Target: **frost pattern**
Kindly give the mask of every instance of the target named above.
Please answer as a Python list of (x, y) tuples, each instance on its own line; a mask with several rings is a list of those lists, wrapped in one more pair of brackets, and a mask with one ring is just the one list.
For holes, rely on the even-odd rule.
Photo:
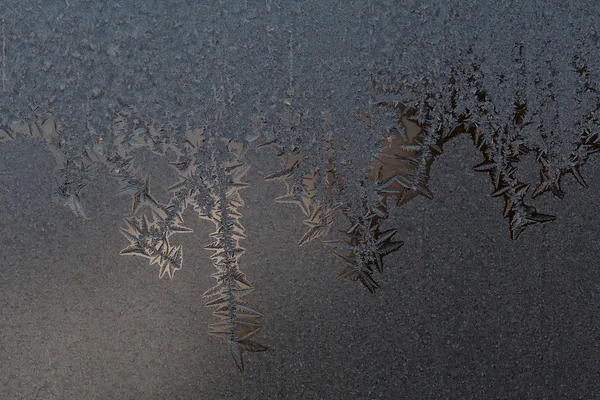
[[(299, 146), (293, 138), (300, 132), (309, 137), (312, 128), (306, 124), (303, 112), (294, 109), (291, 101), (284, 101), (285, 109), (278, 115), (256, 117), (254, 128), (264, 137), (260, 147), (270, 147), (281, 161), (282, 168), (267, 175), (265, 180), (284, 182), (285, 193), (274, 200), (279, 203), (296, 205), (307, 218), (304, 222), (309, 228), (299, 241), (300, 246), (329, 234), (336, 214), (343, 214), (349, 222), (349, 228), (342, 231), (343, 239), (324, 242), (345, 249), (346, 253), (335, 252), (345, 266), (339, 276), (359, 281), (371, 291), (379, 287), (372, 276), (372, 271), (382, 272), (382, 257), (399, 248), (402, 243), (392, 241), (395, 230), (382, 230), (381, 226), (388, 217), (390, 203), (400, 207), (416, 197), (433, 198), (434, 193), (428, 184), (434, 162), (447, 142), (461, 135), (469, 135), (484, 159), (473, 170), (488, 173), (492, 184), (491, 196), (504, 200), (504, 217), (508, 219), (511, 238), (516, 240), (528, 226), (554, 221), (555, 217), (538, 211), (528, 200), (548, 192), (562, 199), (561, 179), (571, 173), (582, 186), (587, 186), (580, 170), (590, 156), (600, 150), (600, 96), (597, 76), (582, 56), (575, 54), (550, 65), (550, 70), (539, 70), (531, 60), (537, 53), (528, 55), (524, 43), (514, 43), (512, 66), (517, 73), (507, 70), (491, 76), (487, 64), (470, 48), (456, 52), (459, 58), (431, 64), (433, 69), (417, 74), (393, 74), (390, 70), (380, 71), (374, 78), (374, 89), (378, 96), (375, 107), (367, 111), (358, 111), (355, 117), (379, 138), (378, 147), (369, 164), (362, 167), (363, 175), (354, 180), (344, 178), (349, 169), (337, 158), (332, 131), (336, 123), (328, 112), (323, 113), (322, 143), (313, 140), (308, 146)], [(540, 166), (540, 180), (535, 187), (517, 177), (519, 160), (526, 154), (534, 154)], [(576, 85), (556, 88), (553, 68), (562, 61), (567, 75)]]
[[(239, 191), (249, 186), (242, 180), (250, 167), (242, 160), (249, 144), (242, 140), (206, 141), (203, 129), (189, 129), (180, 140), (151, 125), (142, 124), (132, 108), (124, 108), (115, 120), (113, 146), (104, 146), (101, 140), (81, 142), (76, 135), (66, 135), (51, 116), (40, 123), (19, 122), (0, 130), (0, 141), (5, 142), (23, 136), (44, 139), (56, 160), (56, 198), (79, 218), (92, 219), (83, 206), (83, 190), (94, 178), (101, 169), (120, 182), (121, 187), (115, 195), (131, 197), (131, 215), (125, 217), (121, 233), (130, 242), (119, 254), (129, 256), (135, 256), (147, 259), (150, 265), (157, 265), (159, 278), (168, 277), (172, 279), (183, 266), (183, 247), (173, 243), (173, 235), (193, 232), (184, 223), (183, 213), (191, 205), (199, 218), (213, 222), (216, 230), (209, 236), (215, 241), (204, 248), (213, 252), (211, 259), (216, 270), (212, 275), (218, 283), (202, 295), (209, 307), (214, 307), (218, 322), (209, 325), (209, 333), (223, 340), (229, 349), (238, 368), (244, 370), (243, 352), (263, 352), (267, 349), (253, 338), (261, 330), (264, 315), (260, 309), (244, 297), (254, 289), (240, 268), (239, 259), (244, 250), (239, 241), (245, 238), (245, 230), (240, 221), (242, 216), (240, 209), (245, 204)], [(168, 164), (178, 172), (179, 181), (169, 187), (170, 197), (166, 203), (161, 203), (152, 194), (150, 180), (135, 164), (135, 152), (143, 147), (163, 157), (170, 149), (178, 158)]]
[[(239, 241), (245, 238), (245, 230), (240, 221), (242, 215), (239, 209), (245, 204), (239, 191), (249, 186), (242, 180), (249, 168), (242, 160), (248, 145), (241, 140), (228, 140), (225, 147), (214, 143), (207, 144), (202, 129), (188, 130), (182, 143), (169, 143), (166, 135), (160, 135), (154, 127), (131, 126), (118, 119), (119, 131), (118, 142), (125, 155), (111, 163), (111, 168), (125, 184), (119, 193), (130, 193), (133, 201), (132, 210), (134, 215), (143, 203), (151, 209), (152, 217), (133, 217), (126, 219), (128, 227), (121, 232), (130, 240), (130, 246), (121, 251), (121, 255), (136, 255), (150, 259), (150, 263), (160, 265), (159, 278), (168, 275), (170, 279), (183, 266), (183, 255), (181, 246), (173, 246), (168, 238), (175, 233), (190, 233), (191, 229), (184, 226), (183, 214), (188, 206), (192, 207), (200, 219), (211, 221), (215, 226), (215, 231), (209, 235), (215, 241), (204, 248), (213, 252), (211, 259), (216, 270), (213, 276), (218, 283), (201, 296), (208, 300), (206, 306), (216, 308), (213, 313), (219, 321), (210, 325), (209, 333), (223, 340), (229, 349), (238, 368), (243, 372), (244, 366), (243, 353), (266, 351), (265, 347), (253, 339), (262, 327), (263, 313), (254, 304), (242, 298), (254, 289), (239, 266), (239, 259), (244, 250)], [(177, 159), (169, 163), (178, 173), (180, 180), (168, 188), (171, 196), (167, 204), (159, 204), (151, 194), (148, 177), (142, 177), (139, 171), (131, 171), (131, 162), (123, 166), (122, 159), (129, 159), (127, 147), (133, 148), (139, 143), (162, 155), (168, 148), (177, 154)]]
[[(322, 137), (320, 145), (313, 142), (313, 146), (305, 150), (293, 144), (286, 144), (285, 140), (294, 126), (294, 120), (299, 123), (300, 117), (288, 102), (284, 116), (273, 130), (282, 133), (277, 137), (268, 137), (267, 119), (263, 117), (254, 120), (262, 123), (255, 129), (263, 135), (263, 141), (257, 148), (271, 148), (283, 163), (282, 168), (265, 176), (265, 180), (284, 183), (286, 192), (274, 200), (278, 203), (296, 205), (306, 218), (303, 223), (309, 228), (299, 241), (299, 245), (303, 245), (330, 233), (336, 214), (344, 215), (349, 227), (342, 232), (343, 238), (336, 240), (328, 240), (324, 242), (339, 249), (333, 252), (343, 261), (344, 267), (337, 277), (361, 282), (369, 291), (374, 292), (379, 286), (373, 277), (374, 272), (383, 273), (383, 257), (400, 248), (404, 242), (392, 240), (396, 233), (395, 229), (382, 229), (381, 222), (389, 217), (384, 195), (378, 193), (375, 185), (364, 176), (360, 183), (363, 194), (359, 200), (348, 195), (344, 189), (343, 176), (336, 168), (337, 162), (333, 145), (333, 136), (330, 130), (333, 122), (331, 115), (323, 112), (321, 133)], [(308, 160), (314, 160), (321, 168), (309, 164)], [(370, 117), (362, 114), (357, 117), (362, 119)]]
[[(87, 136), (63, 131), (52, 116), (33, 118), (34, 122), (17, 121), (0, 127), (0, 142), (12, 141), (20, 136), (44, 140), (56, 160), (56, 199), (78, 217), (89, 220), (94, 215), (85, 208), (84, 191), (100, 171), (105, 171), (121, 183), (117, 195), (131, 196), (131, 207), (121, 231), (129, 243), (120, 254), (140, 257), (157, 266), (159, 278), (173, 278), (183, 266), (183, 247), (174, 242), (174, 235), (193, 232), (184, 224), (183, 213), (190, 206), (199, 218), (214, 223), (213, 242), (205, 248), (212, 253), (216, 284), (203, 294), (218, 321), (210, 325), (209, 333), (224, 341), (240, 371), (244, 368), (243, 353), (267, 350), (254, 339), (262, 326), (263, 312), (244, 297), (253, 289), (239, 265), (245, 231), (241, 222), (242, 190), (249, 186), (243, 180), (249, 168), (243, 158), (251, 142), (258, 140), (256, 149), (272, 149), (282, 166), (264, 177), (268, 181), (283, 183), (285, 190), (274, 202), (295, 205), (304, 217), (305, 233), (298, 239), (301, 246), (319, 239), (332, 248), (343, 266), (338, 277), (358, 281), (373, 293), (379, 286), (374, 274), (384, 272), (384, 258), (404, 245), (395, 238), (397, 231), (389, 226), (390, 207), (403, 205), (417, 197), (431, 199), (436, 193), (428, 184), (435, 162), (447, 142), (461, 135), (470, 137), (483, 158), (473, 169), (490, 175), (491, 196), (502, 199), (511, 237), (516, 240), (528, 226), (549, 222), (556, 218), (535, 209), (531, 199), (546, 193), (563, 198), (562, 178), (570, 173), (583, 186), (587, 186), (581, 169), (591, 155), (600, 151), (600, 98), (597, 75), (580, 48), (541, 69), (536, 61), (541, 55), (519, 42), (514, 42), (510, 64), (503, 73), (478, 56), (475, 48), (454, 49), (453, 57), (426, 64), (431, 68), (404, 74), (389, 65), (373, 74), (372, 102), (360, 110), (333, 113), (324, 109), (318, 117), (309, 109), (297, 107), (292, 99), (285, 99), (280, 107), (251, 118), (253, 136), (224, 140), (207, 135), (204, 129), (187, 129), (183, 135), (169, 134), (155, 124), (142, 122), (133, 106), (121, 108), (108, 134), (89, 124)], [(153, 195), (151, 178), (136, 166), (136, 153), (141, 148), (162, 156), (173, 152), (177, 158), (169, 163), (180, 178), (168, 188), (170, 198), (164, 203)], [(540, 180), (535, 185), (521, 180), (517, 174), (521, 157), (533, 153), (540, 166)], [(357, 151), (343, 141), (366, 132), (370, 137), (367, 148)], [(329, 239), (338, 216), (347, 223), (337, 238)], [(570, 84), (557, 84), (554, 77), (559, 71)]]
[[(486, 75), (481, 61), (470, 50), (464, 51), (457, 67), (449, 65), (446, 70), (437, 73), (450, 77), (446, 80), (440, 79), (436, 85), (417, 83), (407, 91), (380, 87), (379, 92), (396, 98), (381, 103), (398, 111), (398, 121), (405, 117), (416, 123), (426, 132), (416, 147), (402, 150), (416, 150), (423, 159), (418, 163), (413, 175), (413, 186), (428, 198), (432, 193), (420, 183), (426, 183), (431, 163), (425, 159), (441, 152), (442, 144), (461, 134), (470, 135), (474, 144), (483, 156), (483, 161), (472, 169), (490, 174), (493, 187), (492, 196), (501, 198), (505, 201), (504, 216), (508, 218), (511, 237), (516, 240), (527, 226), (552, 221), (556, 217), (541, 213), (525, 201), (529, 192), (534, 198), (548, 191), (561, 199), (564, 195), (560, 180), (567, 174), (572, 174), (582, 186), (587, 186), (580, 171), (590, 155), (598, 151), (598, 136), (600, 97), (597, 88), (597, 76), (593, 76), (589, 67), (576, 53), (567, 64), (568, 74), (577, 84), (574, 89), (562, 87), (558, 90), (554, 88), (555, 79), (546, 75), (547, 71), (530, 70), (524, 45), (515, 42), (513, 63), (517, 73), (512, 75), (510, 70), (493, 77)], [(520, 181), (516, 176), (519, 161), (525, 154), (534, 154), (541, 165), (540, 181), (531, 192), (531, 184)], [(420, 92), (419, 101), (408, 96)], [(571, 143), (567, 141), (569, 137), (576, 138)]]

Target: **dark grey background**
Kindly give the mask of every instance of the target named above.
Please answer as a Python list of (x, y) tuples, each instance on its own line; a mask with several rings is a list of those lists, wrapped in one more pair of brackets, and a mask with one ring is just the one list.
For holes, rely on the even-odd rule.
[[(0, 145), (0, 398), (7, 399), (404, 399), (549, 399), (593, 399), (600, 393), (600, 297), (598, 212), (600, 164), (596, 155), (582, 168), (590, 187), (581, 189), (570, 175), (563, 181), (567, 195), (562, 201), (547, 194), (534, 202), (537, 208), (558, 216), (557, 221), (528, 229), (517, 241), (511, 241), (500, 200), (491, 198), (489, 177), (470, 169), (482, 159), (469, 140), (462, 138), (448, 143), (434, 165), (429, 186), (436, 196), (431, 201), (419, 198), (394, 211), (386, 226), (396, 228), (405, 246), (387, 258), (380, 291), (373, 295), (356, 283), (334, 279), (342, 264), (318, 241), (298, 248), (304, 229), (298, 208), (274, 203), (273, 198), (284, 193), (282, 184), (264, 182), (263, 176), (281, 167), (269, 151), (248, 153), (249, 172), (242, 220), (247, 232), (241, 266), (256, 289), (249, 297), (263, 309), (267, 321), (258, 338), (270, 351), (246, 355), (246, 372), (238, 373), (224, 345), (206, 334), (207, 324), (215, 320), (199, 296), (213, 284), (210, 253), (202, 249), (213, 227), (188, 212), (186, 222), (196, 233), (178, 238), (184, 249), (184, 268), (171, 280), (158, 280), (158, 269), (141, 259), (117, 255), (128, 243), (118, 230), (131, 205), (129, 197), (114, 197), (119, 185), (103, 172), (84, 190), (84, 202), (92, 219), (86, 222), (52, 201), (54, 158), (41, 141), (20, 138)], [(579, 17), (585, 29), (597, 23), (596, 2), (581, 2), (566, 11), (555, 5), (520, 5), (513, 2), (451, 2), (440, 12), (438, 2), (334, 2), (213, 2), (200, 5), (184, 1), (84, 2), (7, 1), (2, 12), (6, 49), (6, 86), (0, 101), (3, 124), (49, 112), (56, 116), (73, 142), (86, 143), (113, 120), (115, 109), (132, 104), (146, 121), (158, 121), (176, 134), (186, 126), (207, 126), (216, 137), (242, 135), (251, 131), (250, 117), (258, 113), (276, 113), (292, 87), (295, 104), (318, 117), (323, 109), (337, 114), (337, 132), (341, 145), (350, 144), (340, 157), (367, 158), (378, 139), (365, 131), (349, 130), (355, 111), (372, 106), (375, 96), (367, 90), (371, 72), (402, 47), (398, 41), (414, 30), (445, 36), (440, 22), (451, 20), (474, 31), (494, 25), (501, 31), (538, 30), (539, 16), (552, 12), (543, 35), (562, 37), (556, 26)], [(165, 188), (177, 180), (164, 159), (142, 149), (137, 155), (144, 171), (151, 175), (156, 197), (166, 202)], [(531, 156), (519, 164), (524, 181), (537, 182), (539, 168)], [(483, 35), (478, 48), (502, 44), (499, 35)], [(302, 146), (317, 135), (307, 127), (294, 137)], [(224, 108), (214, 94), (232, 95), (236, 102)], [(295, 51), (290, 84), (289, 43)], [(597, 36), (582, 34), (597, 46)]]

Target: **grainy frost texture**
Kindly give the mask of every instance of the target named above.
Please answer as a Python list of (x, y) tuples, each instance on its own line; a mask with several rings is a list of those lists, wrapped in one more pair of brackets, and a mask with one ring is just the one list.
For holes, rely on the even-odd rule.
[(0, 399), (116, 399), (279, 398), (283, 399), (592, 398), (600, 392), (598, 225), (600, 126), (600, 6), (597, 2), (433, 1), (125, 1), (121, 2), (6, 0), (0, 9), (0, 303)]

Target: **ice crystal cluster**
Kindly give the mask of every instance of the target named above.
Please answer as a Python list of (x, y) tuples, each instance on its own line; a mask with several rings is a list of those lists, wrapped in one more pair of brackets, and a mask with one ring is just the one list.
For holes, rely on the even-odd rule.
[[(531, 200), (547, 192), (561, 198), (565, 195), (561, 183), (565, 175), (572, 175), (583, 187), (588, 186), (581, 169), (592, 154), (600, 151), (600, 54), (595, 20), (569, 8), (565, 22), (560, 7), (549, 4), (539, 15), (532, 16), (529, 8), (514, 5), (503, 9), (503, 26), (499, 23), (483, 31), (471, 14), (459, 15), (450, 5), (430, 6), (424, 4), (410, 9), (395, 21), (411, 28), (411, 33), (402, 38), (396, 26), (382, 26), (383, 30), (389, 29), (388, 58), (375, 63), (371, 77), (372, 100), (354, 113), (337, 109), (336, 113), (324, 112), (320, 143), (314, 139), (306, 146), (297, 145), (298, 130), (306, 137), (314, 137), (315, 128), (306, 122), (306, 112), (288, 100), (284, 102), (287, 107), (278, 114), (256, 120), (255, 125), (264, 135), (263, 147), (273, 148), (283, 167), (267, 176), (267, 180), (284, 182), (286, 192), (274, 201), (296, 204), (305, 216), (306, 234), (298, 241), (301, 245), (329, 233), (336, 213), (348, 218), (348, 227), (340, 240), (326, 240), (325, 244), (336, 244), (344, 267), (339, 276), (361, 281), (371, 292), (378, 288), (372, 273), (381, 270), (381, 257), (400, 247), (402, 243), (392, 241), (395, 231), (382, 228), (392, 205), (400, 206), (417, 197), (431, 199), (436, 191), (428, 185), (435, 159), (442, 153), (445, 143), (460, 136), (469, 136), (483, 158), (472, 170), (489, 174), (492, 196), (504, 201), (503, 216), (507, 218), (511, 238), (517, 239), (528, 226), (549, 222), (557, 218), (536, 209)], [(525, 155), (534, 155), (539, 167), (539, 182), (524, 182), (518, 177), (519, 162)], [(355, 149), (338, 145), (352, 135), (366, 135), (374, 138), (375, 149), (361, 141), (359, 154), (373, 150), (365, 163)], [(565, 25), (560, 35), (544, 28), (544, 24), (554, 26)], [(349, 118), (363, 124), (363, 128), (348, 129)]]
[[(549, 192), (562, 199), (561, 178), (570, 173), (583, 186), (587, 186), (580, 169), (592, 154), (600, 151), (600, 96), (597, 76), (579, 55), (573, 54), (564, 67), (573, 84), (567, 88), (564, 96), (554, 89), (553, 80), (544, 81), (542, 71), (528, 69), (523, 44), (515, 43), (512, 71), (486, 78), (483, 65), (469, 48), (462, 51), (456, 65), (447, 63), (445, 71), (436, 71), (436, 76), (423, 76), (415, 82), (402, 81), (403, 87), (375, 86), (380, 97), (374, 113), (360, 112), (355, 117), (370, 127), (376, 119), (393, 122), (378, 134), (379, 146), (362, 178), (349, 182), (352, 188), (344, 187), (341, 167), (337, 169), (331, 127), (333, 123), (330, 114), (323, 115), (322, 142), (303, 149), (291, 143), (283, 144), (295, 126), (293, 109), (289, 103), (287, 113), (275, 120), (272, 132), (279, 132), (273, 137), (266, 136), (262, 147), (271, 147), (282, 162), (282, 168), (265, 176), (266, 181), (282, 181), (285, 185), (285, 194), (275, 199), (276, 202), (296, 204), (306, 218), (307, 231), (299, 241), (300, 245), (329, 234), (335, 214), (344, 214), (350, 223), (344, 239), (325, 242), (345, 249), (345, 253), (335, 252), (346, 266), (339, 276), (361, 281), (372, 292), (378, 287), (372, 276), (374, 271), (382, 272), (381, 258), (402, 246), (402, 242), (392, 241), (395, 229), (380, 231), (380, 223), (388, 217), (388, 207), (392, 204), (400, 206), (419, 196), (431, 199), (434, 192), (428, 185), (434, 159), (442, 153), (444, 144), (460, 135), (468, 135), (482, 156), (482, 162), (474, 166), (473, 170), (488, 173), (492, 183), (491, 196), (504, 200), (504, 217), (508, 218), (511, 238), (517, 239), (528, 226), (551, 221), (556, 217), (538, 211), (527, 199)], [(532, 188), (531, 183), (519, 181), (516, 174), (520, 157), (534, 153), (540, 165), (540, 181)], [(505, 92), (496, 100), (495, 90), (499, 87)], [(259, 127), (268, 132), (266, 121), (260, 120)], [(358, 193), (363, 193), (358, 199), (345, 193)], [(296, 121), (300, 126), (300, 113), (295, 113)], [(383, 75), (381, 81), (395, 80)], [(510, 75), (515, 81), (508, 82)]]
[(149, 180), (132, 171), (130, 166), (122, 164), (123, 159), (112, 163), (113, 169), (118, 168), (119, 172), (114, 174), (124, 182), (120, 193), (131, 193), (133, 200), (131, 211), (135, 214), (141, 204), (147, 205), (151, 215), (144, 214), (126, 219), (127, 227), (121, 231), (130, 242), (129, 246), (121, 251), (121, 255), (132, 255), (147, 258), (151, 264), (159, 264), (159, 278), (166, 274), (170, 279), (183, 266), (183, 251), (180, 245), (174, 246), (169, 239), (173, 234), (188, 233), (192, 230), (184, 226), (183, 212), (191, 206), (200, 219), (211, 221), (216, 228), (210, 235), (214, 242), (204, 248), (213, 252), (211, 259), (216, 270), (213, 276), (218, 283), (203, 294), (207, 306), (215, 308), (214, 314), (219, 321), (211, 324), (209, 333), (222, 339), (230, 350), (236, 364), (240, 370), (244, 369), (242, 353), (262, 351), (267, 349), (253, 339), (261, 328), (262, 311), (243, 297), (254, 288), (239, 267), (239, 259), (244, 250), (239, 241), (245, 238), (245, 230), (240, 221), (242, 216), (240, 208), (245, 204), (239, 191), (247, 187), (243, 179), (249, 168), (242, 159), (247, 149), (247, 143), (239, 140), (226, 140), (222, 145), (207, 143), (202, 129), (189, 130), (181, 143), (166, 143), (166, 136), (159, 133), (151, 126), (132, 127), (127, 124), (120, 124), (118, 135), (120, 147), (126, 153), (122, 157), (128, 160), (127, 137), (131, 138), (142, 146), (146, 146), (161, 154), (168, 148), (177, 154), (177, 159), (169, 163), (179, 174), (179, 181), (168, 188), (172, 196), (166, 204), (159, 204), (150, 193)]
[[(158, 277), (174, 278), (176, 272), (182, 268), (184, 260), (182, 246), (173, 243), (173, 235), (193, 232), (184, 225), (183, 213), (190, 206), (200, 218), (212, 222), (216, 230), (209, 235), (215, 241), (204, 248), (212, 252), (211, 259), (216, 271), (213, 275), (217, 283), (202, 295), (208, 307), (214, 307), (217, 321), (209, 326), (209, 333), (223, 340), (229, 349), (238, 368), (244, 370), (243, 352), (265, 351), (265, 347), (252, 339), (261, 330), (263, 313), (253, 304), (244, 298), (254, 288), (239, 267), (239, 259), (245, 250), (239, 243), (246, 235), (241, 220), (244, 201), (239, 191), (247, 187), (243, 179), (249, 168), (243, 159), (248, 143), (240, 140), (226, 139), (215, 142), (206, 141), (202, 129), (188, 130), (180, 141), (172, 140), (159, 128), (139, 122), (133, 110), (126, 109), (114, 121), (115, 146), (110, 154), (85, 146), (77, 150), (68, 146), (67, 137), (51, 116), (40, 124), (20, 122), (0, 131), (2, 140), (11, 140), (21, 135), (45, 140), (56, 159), (57, 199), (79, 217), (90, 218), (81, 201), (81, 191), (101, 168), (121, 183), (121, 187), (117, 194), (131, 197), (131, 215), (125, 217), (121, 232), (130, 243), (119, 254), (146, 258), (150, 265), (158, 265)], [(177, 172), (180, 180), (168, 188), (171, 198), (164, 204), (156, 200), (151, 191), (150, 180), (135, 164), (135, 152), (143, 147), (163, 156), (170, 149), (177, 157), (169, 163)]]

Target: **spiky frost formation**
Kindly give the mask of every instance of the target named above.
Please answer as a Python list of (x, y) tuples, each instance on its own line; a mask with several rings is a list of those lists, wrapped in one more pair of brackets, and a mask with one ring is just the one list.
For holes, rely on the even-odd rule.
[(62, 131), (52, 116), (47, 115), (32, 122), (21, 121), (13, 123), (9, 126), (0, 127), (0, 143), (22, 137), (26, 137), (43, 141), (51, 152), (55, 160), (56, 165), (54, 171), (55, 181), (54, 198), (63, 205), (71, 210), (73, 214), (84, 219), (89, 219), (89, 214), (83, 206), (82, 191), (95, 177), (98, 169), (98, 165), (91, 150), (75, 140), (69, 135)]
[[(279, 203), (295, 204), (306, 218), (304, 222), (309, 228), (299, 241), (300, 246), (329, 234), (335, 214), (342, 214), (354, 222), (360, 213), (356, 211), (366, 201), (368, 211), (380, 213), (380, 222), (387, 218), (388, 199), (400, 206), (417, 197), (433, 198), (433, 191), (428, 184), (433, 163), (442, 152), (444, 144), (461, 135), (469, 135), (484, 158), (473, 170), (488, 173), (492, 183), (491, 196), (504, 199), (504, 217), (508, 218), (511, 238), (517, 239), (528, 226), (549, 222), (556, 218), (538, 211), (527, 199), (548, 192), (562, 198), (561, 177), (571, 173), (581, 185), (587, 186), (580, 169), (590, 156), (600, 150), (600, 94), (597, 89), (598, 78), (579, 51), (586, 55), (584, 45), (571, 50), (576, 54), (547, 61), (549, 70), (539, 69), (540, 48), (529, 49), (523, 42), (515, 42), (508, 53), (512, 57), (505, 63), (491, 66), (475, 47), (450, 41), (431, 54), (435, 61), (422, 63), (419, 71), (403, 71), (393, 79), (389, 79), (392, 68), (374, 75), (375, 89), (380, 98), (374, 103), (378, 106), (369, 112), (357, 112), (355, 117), (373, 130), (391, 120), (393, 125), (375, 133), (379, 146), (368, 165), (351, 165), (357, 171), (365, 171), (365, 176), (354, 181), (345, 177), (349, 162), (337, 160), (334, 131), (335, 119), (328, 113), (323, 113), (323, 142), (294, 140), (305, 127), (302, 113), (295, 111), (290, 102), (278, 118), (270, 121), (265, 117), (255, 118), (255, 134), (264, 138), (260, 147), (270, 147), (282, 163), (282, 168), (267, 175), (265, 180), (284, 182), (286, 192), (274, 200)], [(541, 165), (540, 182), (535, 186), (516, 178), (520, 160), (525, 154), (534, 154)], [(554, 84), (557, 73), (574, 85)], [(362, 280), (370, 290), (376, 287), (367, 273)], [(354, 238), (346, 241), (347, 245), (361, 240)]]
[[(396, 80), (401, 83), (398, 87), (383, 87), (377, 90), (386, 97), (380, 104), (397, 112), (397, 130), (390, 130), (382, 144), (375, 175), (370, 177), (381, 183), (382, 193), (389, 198), (393, 197), (401, 204), (419, 194), (430, 198), (431, 192), (426, 184), (432, 161), (440, 152), (444, 143), (461, 134), (468, 134), (484, 159), (473, 170), (489, 173), (493, 185), (492, 196), (505, 199), (504, 216), (508, 218), (511, 237), (517, 239), (527, 226), (552, 221), (555, 217), (541, 213), (525, 201), (529, 195), (534, 198), (547, 191), (562, 199), (561, 178), (567, 174), (572, 174), (582, 186), (587, 186), (580, 169), (590, 155), (598, 151), (600, 95), (597, 89), (598, 78), (584, 60), (578, 55), (548, 61), (549, 70), (538, 70), (532, 59), (538, 55), (535, 49), (531, 51), (522, 43), (515, 43), (511, 51), (513, 72), (492, 67), (470, 47), (463, 50), (453, 49), (440, 55), (450, 57), (444, 62), (438, 62), (419, 79), (409, 80), (406, 76)], [(532, 191), (530, 183), (520, 181), (516, 176), (520, 159), (527, 154), (534, 154), (541, 165), (540, 181)], [(414, 138), (406, 133), (407, 123), (413, 123), (423, 131)], [(559, 67), (563, 78), (574, 82), (575, 86), (555, 85)], [(413, 192), (405, 192), (412, 187)]]
[(213, 313), (220, 321), (210, 325), (209, 333), (223, 340), (229, 348), (237, 366), (242, 372), (244, 368), (243, 353), (266, 351), (265, 347), (253, 339), (262, 327), (261, 320), (264, 315), (256, 306), (242, 298), (254, 288), (239, 267), (239, 259), (244, 251), (239, 242), (245, 238), (244, 228), (240, 222), (241, 215), (239, 208), (245, 204), (238, 191), (248, 186), (242, 180), (248, 169), (240, 160), (243, 144), (238, 142), (229, 142), (229, 148), (234, 154), (232, 161), (218, 167), (215, 157), (212, 161), (211, 186), (210, 196), (214, 206), (209, 217), (215, 225), (215, 231), (210, 235), (215, 241), (204, 248), (214, 252), (211, 257), (216, 272), (212, 275), (218, 283), (203, 294), (204, 298), (209, 299), (207, 306), (217, 307)]
[(347, 251), (343, 253), (333, 251), (344, 263), (344, 269), (338, 274), (338, 278), (347, 278), (351, 280), (361, 282), (370, 292), (374, 292), (379, 286), (372, 275), (376, 271), (383, 274), (383, 257), (399, 249), (404, 243), (391, 240), (397, 231), (393, 229), (381, 231), (379, 224), (379, 215), (366, 208), (364, 214), (354, 219), (349, 218), (352, 223), (350, 228), (344, 232), (345, 239), (324, 242)]
[[(309, 227), (299, 241), (299, 245), (304, 245), (314, 240), (327, 236), (331, 231), (336, 213), (342, 215), (350, 223), (350, 228), (342, 232), (343, 237), (338, 240), (327, 240), (325, 243), (348, 251), (344, 252), (333, 251), (345, 265), (344, 270), (337, 277), (361, 282), (372, 293), (379, 287), (372, 275), (375, 271), (383, 273), (383, 257), (400, 248), (403, 243), (390, 240), (397, 230), (381, 230), (381, 224), (388, 216), (385, 190), (377, 191), (369, 181), (369, 176), (373, 176), (372, 171), (364, 175), (357, 184), (362, 195), (357, 199), (352, 197), (353, 191), (346, 193), (342, 173), (336, 167), (337, 161), (331, 129), (334, 120), (330, 114), (322, 113), (321, 141), (314, 141), (308, 149), (289, 144), (277, 137), (263, 136), (263, 141), (257, 148), (267, 147), (272, 149), (281, 161), (282, 168), (265, 176), (265, 181), (282, 182), (285, 188), (285, 193), (275, 198), (276, 203), (296, 205), (305, 217), (303, 224)], [(272, 131), (284, 131), (298, 122), (290, 117), (280, 121)], [(368, 113), (358, 113), (355, 117), (367, 123), (372, 118)], [(263, 133), (270, 122), (261, 117), (260, 123)], [(411, 183), (410, 189), (417, 191)]]
[(159, 278), (163, 278), (166, 273), (171, 280), (176, 272), (182, 268), (183, 261), (182, 246), (172, 246), (169, 242), (170, 231), (159, 224), (157, 219), (150, 221), (145, 215), (139, 220), (134, 217), (126, 219), (127, 227), (121, 230), (122, 234), (130, 241), (130, 245), (120, 252), (121, 255), (130, 255), (143, 257), (149, 259), (151, 264), (158, 264), (160, 268), (159, 273)]
[[(216, 308), (214, 314), (220, 321), (210, 325), (209, 333), (225, 341), (238, 368), (243, 371), (244, 367), (243, 353), (263, 351), (267, 349), (253, 339), (261, 328), (262, 312), (251, 303), (242, 298), (254, 288), (239, 267), (239, 257), (245, 252), (238, 242), (245, 238), (244, 228), (240, 222), (242, 215), (239, 209), (245, 204), (238, 190), (248, 187), (242, 179), (249, 169), (242, 159), (247, 147), (245, 142), (234, 140), (228, 141), (225, 152), (219, 142), (206, 146), (204, 130), (189, 130), (181, 143), (166, 145), (158, 145), (160, 139), (152, 133), (147, 140), (142, 140), (141, 145), (163, 150), (168, 147), (175, 151), (177, 159), (169, 163), (178, 172), (179, 180), (168, 188), (171, 196), (167, 204), (161, 204), (151, 195), (148, 178), (143, 178), (138, 170), (133, 172), (129, 162), (126, 167), (113, 165), (113, 169), (122, 170), (116, 176), (125, 183), (119, 194), (131, 193), (133, 200), (132, 210), (134, 214), (145, 203), (153, 214), (151, 219), (146, 216), (127, 219), (128, 227), (121, 232), (130, 240), (130, 246), (122, 251), (122, 255), (136, 255), (150, 259), (150, 263), (160, 265), (159, 278), (166, 274), (172, 279), (175, 272), (182, 268), (183, 258), (182, 247), (170, 245), (169, 237), (176, 233), (190, 233), (190, 229), (183, 226), (183, 213), (188, 206), (192, 207), (199, 218), (213, 222), (216, 229), (210, 236), (215, 241), (204, 248), (214, 252), (211, 257), (216, 271), (212, 276), (217, 280), (217, 284), (203, 294), (203, 298), (208, 299), (207, 306)], [(153, 132), (152, 128), (128, 124), (120, 118), (120, 129), (134, 129), (134, 134), (129, 135), (131, 141), (119, 140), (120, 146), (129, 146), (125, 143), (139, 143), (139, 132)], [(122, 151), (121, 161), (127, 158), (134, 145)], [(119, 138), (129, 136), (120, 134)], [(229, 158), (228, 163), (222, 160)]]
[[(436, 157), (442, 153), (443, 144), (453, 137), (456, 133), (456, 129), (449, 130), (443, 126), (433, 127), (431, 122), (423, 122), (421, 126), (415, 122), (427, 111), (408, 109), (402, 102), (382, 101), (379, 105), (385, 110), (392, 110), (396, 124), (387, 131), (381, 140), (379, 151), (373, 161), (371, 169), (368, 175), (368, 179), (378, 184), (378, 192), (384, 202), (388, 199), (394, 199), (397, 205), (403, 205), (419, 195), (429, 199), (433, 198), (433, 193), (428, 184), (432, 165)], [(427, 113), (422, 119), (429, 121), (431, 116)]]

